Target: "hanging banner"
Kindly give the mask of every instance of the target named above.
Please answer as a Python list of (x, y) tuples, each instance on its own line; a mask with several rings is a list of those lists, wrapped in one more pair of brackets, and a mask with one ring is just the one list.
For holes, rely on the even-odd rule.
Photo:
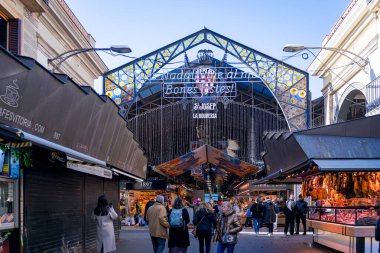
[(92, 166), (74, 162), (67, 161), (67, 168), (75, 170), (81, 172), (97, 176), (107, 178), (112, 179), (112, 173), (110, 170), (97, 166)]
[(11, 149), (10, 166), (10, 177), (13, 178), (19, 178), (20, 165), (19, 164), (19, 155), (15, 149)]

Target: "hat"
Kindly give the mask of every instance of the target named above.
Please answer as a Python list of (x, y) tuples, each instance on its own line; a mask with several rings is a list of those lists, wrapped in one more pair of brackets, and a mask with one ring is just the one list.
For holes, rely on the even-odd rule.
[(196, 200), (199, 202), (201, 202), (201, 199), (199, 198)]
[(156, 201), (162, 204), (163, 202), (164, 204), (164, 197), (161, 195), (157, 195), (156, 197)]

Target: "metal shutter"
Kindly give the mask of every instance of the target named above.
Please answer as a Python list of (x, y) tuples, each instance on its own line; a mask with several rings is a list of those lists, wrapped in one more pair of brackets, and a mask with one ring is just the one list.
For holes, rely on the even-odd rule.
[(25, 185), (24, 189), (25, 203), (25, 252), (62, 252), (63, 244), (68, 244), (69, 247), (74, 247), (82, 251), (83, 247), (83, 193), (83, 174), (74, 171), (54, 167), (46, 168), (38, 168), (27, 168), (24, 172)]
[(96, 252), (96, 222), (90, 218), (93, 212), (93, 211), (97, 204), (97, 200), (99, 196), (103, 194), (103, 178), (98, 177), (89, 175), (85, 175), (85, 252)]
[[(120, 210), (119, 203), (120, 199), (119, 192), (119, 181), (118, 179), (114, 179), (110, 180), (105, 179), (104, 182), (104, 193), (110, 203), (112, 203), (117, 214), (120, 215)], [(119, 239), (120, 226), (120, 222), (119, 219), (115, 221), (114, 220), (115, 239)]]

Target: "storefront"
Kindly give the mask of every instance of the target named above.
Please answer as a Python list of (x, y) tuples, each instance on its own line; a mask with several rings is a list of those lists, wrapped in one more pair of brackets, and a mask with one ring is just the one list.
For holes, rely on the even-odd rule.
[[(27, 142), (29, 153), (10, 155), (8, 167), (4, 161), (0, 175), (0, 213), (4, 212), (0, 217), (1, 240), (11, 232), (9, 239), (13, 248), (9, 252), (23, 252), (65, 251), (90, 252), (96, 248), (96, 226), (90, 217), (100, 195), (105, 194), (119, 214), (119, 182), (121, 178), (145, 178), (146, 168), (146, 159), (134, 138), (132, 133), (127, 129), (125, 120), (119, 116), (117, 106), (105, 96), (100, 96), (89, 87), (80, 86), (64, 75), (53, 74), (30, 58), (13, 56), (0, 47), (0, 135), (9, 142), (22, 147)], [(16, 177), (17, 160), (12, 157), (20, 158), (19, 167), (21, 171)], [(118, 239), (119, 222), (115, 221), (115, 234)]]
[(144, 225), (142, 218), (144, 217), (146, 204), (151, 200), (155, 201), (157, 195), (164, 195), (169, 200), (171, 200), (170, 193), (168, 190), (168, 183), (164, 180), (150, 180), (152, 181), (136, 182), (128, 182), (122, 181), (120, 184), (120, 206), (122, 218), (123, 218), (122, 225), (129, 225), (127, 226), (136, 225)]
[(309, 208), (307, 225), (315, 230), (314, 243), (322, 245), (343, 252), (377, 252), (378, 244), (374, 239), (375, 225), (380, 213), (380, 148), (380, 132), (378, 127), (380, 123), (380, 116), (374, 116), (309, 130), (290, 133), (282, 133), (268, 134), (265, 139), (267, 151), (263, 157), (268, 171), (275, 174), (279, 177), (302, 178), (302, 196), (309, 196), (313, 204)]

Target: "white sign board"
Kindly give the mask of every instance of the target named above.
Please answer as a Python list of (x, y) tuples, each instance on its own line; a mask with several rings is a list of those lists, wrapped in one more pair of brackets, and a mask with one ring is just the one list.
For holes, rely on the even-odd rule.
[(92, 166), (79, 163), (75, 163), (68, 161), (67, 164), (67, 168), (75, 170), (81, 172), (97, 176), (107, 178), (112, 179), (112, 171), (98, 166)]

